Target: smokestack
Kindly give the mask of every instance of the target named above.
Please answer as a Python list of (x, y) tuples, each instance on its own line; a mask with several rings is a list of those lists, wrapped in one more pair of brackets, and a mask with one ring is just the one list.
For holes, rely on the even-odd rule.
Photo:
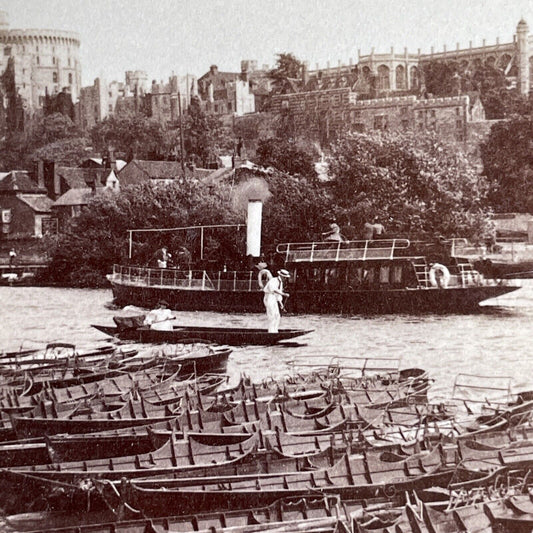
[(248, 202), (247, 227), (247, 256), (259, 257), (261, 253), (261, 235), (262, 213), (262, 200), (250, 199)]

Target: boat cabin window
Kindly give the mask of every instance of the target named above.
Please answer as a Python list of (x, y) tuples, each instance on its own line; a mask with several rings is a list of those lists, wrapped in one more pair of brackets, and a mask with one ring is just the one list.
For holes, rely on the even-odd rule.
[(296, 270), (295, 282), (298, 288), (305, 290), (347, 290), (361, 288), (379, 288), (384, 286), (401, 287), (408, 285), (412, 275), (412, 265), (406, 261), (405, 263), (393, 264), (366, 263), (323, 265), (319, 267), (312, 265), (299, 265)]

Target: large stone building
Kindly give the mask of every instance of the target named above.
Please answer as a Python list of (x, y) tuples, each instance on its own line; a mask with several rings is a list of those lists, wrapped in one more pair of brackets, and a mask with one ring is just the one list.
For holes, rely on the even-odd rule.
[(530, 36), (528, 24), (522, 19), (518, 24), (512, 42), (501, 43), (498, 38), (494, 44), (488, 44), (484, 38), (481, 46), (474, 46), (471, 40), (469, 46), (461, 48), (458, 42), (453, 50), (444, 46), (442, 51), (437, 51), (432, 47), (429, 53), (422, 53), (420, 49), (415, 53), (409, 52), (406, 48), (401, 52), (396, 51), (392, 47), (389, 53), (376, 53), (373, 48), (369, 54), (363, 54), (359, 51), (357, 64), (350, 58), (348, 66), (339, 61), (338, 65), (331, 67), (329, 61), (325, 68), (320, 68), (318, 64), (314, 70), (307, 69), (305, 81), (314, 79), (321, 83), (332, 83), (332, 79), (338, 84), (353, 85), (354, 81), (358, 80), (360, 92), (365, 92), (372, 79), (377, 94), (386, 95), (415, 92), (423, 88), (422, 66), (430, 61), (457, 61), (463, 69), (472, 69), (484, 65), (496, 67), (502, 71), (508, 79), (510, 86), (514, 86), (523, 94), (528, 94), (532, 86), (533, 78), (533, 36)]
[(12, 128), (22, 129), (26, 120), (43, 109), (47, 95), (54, 96), (66, 88), (75, 102), (78, 98), (81, 86), (81, 69), (79, 57), (80, 40), (78, 34), (66, 31), (33, 29), (10, 29), (6, 11), (0, 11), (0, 72), (2, 72), (2, 90), (8, 118), (11, 122), (7, 125)]
[(143, 71), (126, 71), (124, 82), (114, 81), (108, 84), (104, 79), (96, 78), (92, 86), (83, 87), (80, 92), (77, 117), (80, 127), (85, 130), (89, 129), (106, 118), (122, 111), (139, 111), (143, 108), (145, 95), (147, 90), (147, 74)]

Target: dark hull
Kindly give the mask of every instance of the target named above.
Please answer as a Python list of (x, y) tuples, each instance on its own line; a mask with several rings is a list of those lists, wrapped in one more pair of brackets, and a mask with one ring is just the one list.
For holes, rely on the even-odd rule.
[(179, 327), (171, 331), (164, 331), (141, 328), (121, 330), (115, 327), (92, 325), (97, 329), (109, 335), (118, 337), (123, 340), (130, 340), (145, 343), (179, 343), (185, 341), (195, 341), (204, 340), (210, 342), (234, 346), (249, 345), (272, 345), (284, 340), (294, 338), (309, 333), (311, 330), (282, 330), (277, 333), (269, 333), (265, 330), (255, 329), (195, 327)]
[[(418, 313), (465, 313), (478, 312), (482, 309), (478, 304), (487, 299), (497, 297), (518, 289), (518, 287), (498, 285), (491, 286), (447, 288), (407, 289), (335, 291), (297, 291), (289, 289), (291, 296), (287, 300), (285, 305), (287, 312), (299, 314), (314, 313), (359, 314)], [(119, 306), (135, 305), (149, 308), (155, 306), (160, 299), (166, 300), (173, 309), (189, 311), (253, 312), (264, 312), (262, 292), (235, 291), (182, 290), (175, 288), (141, 287), (112, 283), (113, 293), (115, 301)]]

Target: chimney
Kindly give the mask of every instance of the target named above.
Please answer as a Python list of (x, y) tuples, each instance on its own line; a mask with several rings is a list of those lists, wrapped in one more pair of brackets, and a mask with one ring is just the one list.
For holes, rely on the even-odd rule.
[(38, 189), (45, 189), (44, 170), (44, 161), (39, 159), (36, 163)]
[(60, 195), (61, 197), (61, 186), (60, 177), (58, 173), (58, 167), (55, 161), (51, 162), (53, 177), (53, 191), (54, 199), (57, 199)]
[(308, 67), (308, 62), (306, 61), (304, 61), (302, 65), (302, 80), (304, 87), (306, 86), (309, 80)]
[(261, 253), (261, 235), (262, 213), (262, 201), (257, 199), (250, 199), (248, 202), (247, 227), (247, 256), (259, 257)]

